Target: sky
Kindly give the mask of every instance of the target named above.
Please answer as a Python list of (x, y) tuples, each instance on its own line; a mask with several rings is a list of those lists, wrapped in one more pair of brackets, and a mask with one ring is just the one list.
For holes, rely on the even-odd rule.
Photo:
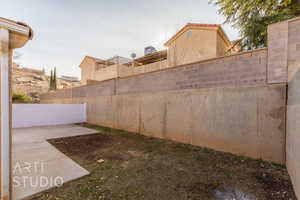
[[(83, 58), (87, 55), (103, 59), (107, 59), (116, 55), (127, 57), (132, 53), (136, 53), (138, 57), (143, 55), (144, 47), (152, 45), (159, 50), (165, 49), (163, 44), (173, 35), (187, 23), (204, 23), (223, 24), (224, 17), (218, 14), (218, 7), (212, 4), (209, 4), (209, 0), (136, 0), (6, 0), (1, 2), (0, 16), (14, 20), (24, 22), (30, 26), (34, 32), (34, 36), (33, 40), (28, 42), (24, 47), (15, 51), (22, 56), (15, 61), (23, 66), (38, 69), (45, 69), (47, 73), (56, 66), (58, 75), (76, 76), (80, 78), (80, 70), (79, 66)], [(224, 23), (223, 28), (231, 40), (238, 39), (238, 31), (227, 24)]]

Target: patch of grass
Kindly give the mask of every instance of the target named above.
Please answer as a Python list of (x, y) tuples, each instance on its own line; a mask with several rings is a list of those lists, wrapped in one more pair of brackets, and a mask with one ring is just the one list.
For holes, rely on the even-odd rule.
[(12, 96), (12, 102), (15, 103), (30, 103), (32, 102), (32, 98), (29, 96), (25, 94), (19, 93), (14, 93)]
[[(71, 200), (94, 200), (98, 199), (111, 200), (123, 199), (138, 200), (146, 199), (175, 200), (199, 199), (204, 200), (214, 199), (213, 194), (214, 189), (222, 185), (231, 187), (247, 193), (254, 194), (258, 200), (277, 200), (296, 199), (288, 174), (284, 166), (222, 152), (218, 152), (210, 149), (154, 138), (119, 130), (87, 124), (78, 124), (82, 126), (98, 130), (99, 134), (50, 140), (50, 143), (91, 172), (91, 174), (79, 180), (68, 183), (32, 198), (36, 200), (54, 200), (58, 199)], [(98, 159), (104, 159), (103, 163), (97, 163)]]

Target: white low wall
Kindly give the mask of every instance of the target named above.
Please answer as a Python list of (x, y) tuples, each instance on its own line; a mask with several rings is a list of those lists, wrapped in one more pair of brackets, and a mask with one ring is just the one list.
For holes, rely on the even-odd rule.
[(86, 104), (13, 104), (12, 109), (12, 124), (13, 128), (40, 126), (56, 125), (67, 124), (86, 122)]

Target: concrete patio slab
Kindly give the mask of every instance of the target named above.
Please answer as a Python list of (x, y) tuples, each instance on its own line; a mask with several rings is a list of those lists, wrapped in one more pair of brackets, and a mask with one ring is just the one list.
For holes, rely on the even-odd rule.
[(20, 200), (49, 189), (60, 185), (69, 181), (74, 180), (89, 174), (89, 172), (77, 164), (72, 160), (62, 153), (45, 140), (56, 138), (70, 137), (75, 136), (92, 134), (97, 133), (97, 131), (90, 129), (74, 125), (60, 125), (58, 126), (51, 126), (27, 128), (13, 129), (13, 200)]

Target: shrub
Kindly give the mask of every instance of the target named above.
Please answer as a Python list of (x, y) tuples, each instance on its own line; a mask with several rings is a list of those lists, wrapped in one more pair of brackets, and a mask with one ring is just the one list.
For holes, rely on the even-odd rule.
[(29, 96), (25, 94), (18, 93), (14, 93), (12, 97), (12, 102), (15, 103), (30, 103), (32, 102), (32, 98)]

